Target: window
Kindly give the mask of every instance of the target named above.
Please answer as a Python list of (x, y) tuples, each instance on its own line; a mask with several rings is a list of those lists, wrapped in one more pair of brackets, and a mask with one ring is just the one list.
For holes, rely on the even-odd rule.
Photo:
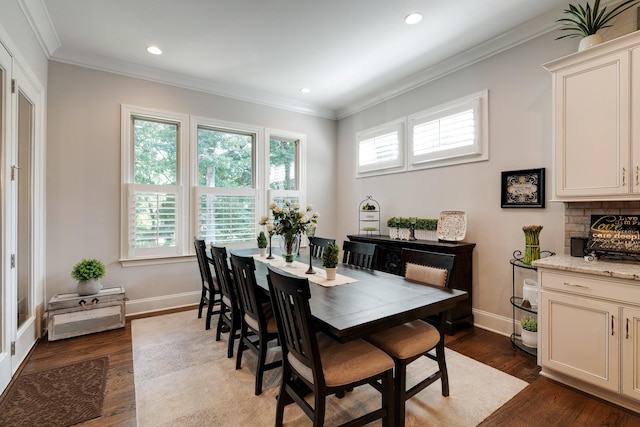
[(358, 176), (395, 172), (402, 169), (404, 165), (404, 153), (402, 149), (404, 142), (404, 127), (405, 125), (404, 118), (375, 128), (369, 129), (359, 133), (356, 137), (358, 154), (357, 159), (358, 159), (357, 172)]
[[(488, 160), (488, 92), (487, 90), (373, 128), (356, 133), (357, 165), (356, 178), (473, 162)], [(405, 126), (408, 134), (405, 139)]]
[(204, 239), (207, 243), (235, 247), (251, 247), (255, 243), (259, 218), (267, 213), (269, 201), (289, 199), (300, 204), (306, 177), (304, 173), (305, 139), (303, 135), (270, 130), (266, 133), (264, 128), (151, 110), (122, 105), (122, 234), (121, 255), (122, 261), (182, 256), (193, 254), (193, 236)]
[(487, 91), (409, 116), (408, 120), (409, 134), (409, 159), (408, 163), (410, 169), (440, 166), (488, 159), (487, 139), (484, 134), (487, 128)]

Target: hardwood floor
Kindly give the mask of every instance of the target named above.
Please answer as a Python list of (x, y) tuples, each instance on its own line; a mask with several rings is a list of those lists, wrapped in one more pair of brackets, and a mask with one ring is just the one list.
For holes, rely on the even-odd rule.
[[(468, 328), (446, 338), (447, 347), (528, 382), (529, 386), (483, 422), (482, 427), (505, 426), (640, 426), (640, 414), (624, 409), (539, 376), (535, 358), (513, 348), (508, 337), (477, 328)], [(38, 343), (21, 371), (27, 373), (106, 355), (110, 356), (103, 416), (81, 424), (83, 426), (103, 426), (126, 427), (136, 425), (135, 395), (131, 335), (131, 318), (128, 317), (125, 328), (86, 336), (51, 342), (45, 339)], [(489, 384), (486, 392), (490, 392)]]

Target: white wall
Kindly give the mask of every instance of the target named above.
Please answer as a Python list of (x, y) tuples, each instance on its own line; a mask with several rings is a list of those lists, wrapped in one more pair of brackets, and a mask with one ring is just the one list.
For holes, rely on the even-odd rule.
[[(515, 250), (524, 250), (523, 225), (542, 224), (541, 245), (543, 249), (562, 252), (564, 231), (564, 206), (560, 203), (547, 203), (545, 209), (504, 209), (500, 207), (500, 172), (504, 171), (545, 167), (547, 174), (547, 195), (550, 189), (551, 169), (551, 76), (540, 66), (545, 62), (575, 51), (575, 41), (555, 41), (551, 33), (437, 80), (340, 121), (338, 132), (339, 155), (338, 160), (338, 182), (355, 182), (352, 186), (338, 187), (338, 206), (347, 207), (338, 222), (338, 236), (357, 232), (357, 203), (369, 194), (380, 202), (383, 224), (391, 216), (412, 216), (436, 218), (442, 210), (465, 210), (468, 216), (466, 242), (477, 243), (473, 256), (473, 303), (476, 324), (506, 333), (510, 331), (511, 306), (509, 302), (512, 274), (509, 260)], [(354, 180), (355, 172), (355, 133), (363, 129), (471, 94), (484, 89), (489, 90), (489, 134), (490, 156), (489, 161)]]
[(307, 134), (308, 150), (308, 201), (314, 204), (322, 215), (317, 234), (334, 235), (334, 196), (330, 190), (336, 187), (334, 157), (337, 124), (333, 121), (152, 82), (55, 62), (51, 62), (49, 68), (48, 140), (47, 161), (47, 295), (73, 291), (76, 286), (70, 276), (71, 267), (83, 257), (95, 257), (106, 263), (107, 272), (102, 284), (108, 287), (123, 286), (129, 299), (128, 314), (195, 302), (199, 300), (200, 280), (195, 258), (186, 263), (123, 268), (118, 261), (120, 240), (120, 105), (127, 104)]

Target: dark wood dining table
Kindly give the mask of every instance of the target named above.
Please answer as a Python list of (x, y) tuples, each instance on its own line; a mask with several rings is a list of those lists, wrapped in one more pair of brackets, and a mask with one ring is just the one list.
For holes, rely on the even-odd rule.
[[(376, 332), (414, 320), (445, 312), (454, 307), (458, 302), (468, 298), (468, 292), (459, 290), (438, 288), (409, 281), (400, 276), (375, 270), (368, 270), (340, 263), (337, 273), (358, 280), (352, 283), (328, 287), (310, 283), (311, 295), (310, 304), (311, 312), (319, 329), (343, 342), (364, 337)], [(258, 285), (268, 293), (267, 265), (256, 259), (256, 278)], [(283, 262), (271, 266), (287, 273), (287, 268)], [(248, 250), (235, 251), (231, 251), (246, 256), (256, 252)]]

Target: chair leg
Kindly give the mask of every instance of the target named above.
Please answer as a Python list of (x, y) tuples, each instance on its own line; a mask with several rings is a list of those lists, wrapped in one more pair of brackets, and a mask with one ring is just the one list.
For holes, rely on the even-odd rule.
[(220, 312), (217, 325), (216, 332), (216, 341), (220, 341), (221, 337), (222, 327), (223, 329), (224, 322), (223, 317), (224, 319), (224, 314), (226, 311), (226, 306), (223, 302), (220, 305)]
[(400, 360), (395, 360), (395, 364), (393, 386), (393, 405), (395, 422), (392, 424), (397, 427), (404, 427), (405, 423), (406, 388), (406, 371), (407, 365), (406, 361)]
[(315, 396), (314, 418), (313, 423), (313, 427), (322, 427), (324, 426), (326, 407), (326, 396), (317, 394)]
[(256, 374), (255, 395), (260, 395), (262, 391), (262, 386), (264, 370), (266, 359), (267, 348), (266, 341), (266, 337), (260, 334), (258, 342), (259, 350), (257, 365), (256, 370)]
[(441, 375), (442, 395), (446, 397), (449, 396), (449, 388), (448, 375), (445, 356), (444, 339), (441, 339), (440, 343), (436, 347), (436, 354), (439, 368)]
[(213, 296), (211, 294), (210, 297), (209, 303), (207, 307), (206, 320), (205, 325), (205, 329), (208, 330), (211, 328), (211, 318), (213, 314), (214, 308)]
[(198, 318), (201, 318), (202, 316), (202, 312), (205, 302), (206, 294), (206, 290), (203, 282), (201, 297), (199, 305), (198, 314)]
[(236, 365), (235, 369), (237, 370), (241, 369), (242, 362), (242, 358), (244, 350), (247, 347), (244, 342), (245, 338), (247, 334), (247, 329), (243, 322), (241, 323), (243, 323), (240, 329), (240, 334), (238, 347), (237, 352), (236, 361)]
[(393, 376), (391, 370), (384, 375), (382, 382), (382, 406), (386, 409), (387, 413), (386, 417), (383, 420), (383, 427), (389, 427), (393, 426), (395, 413), (394, 411), (393, 398)]
[(233, 355), (234, 345), (236, 330), (237, 332), (239, 328), (237, 311), (234, 311), (231, 315), (231, 324), (230, 328), (228, 346), (228, 350), (227, 357), (232, 359)]

